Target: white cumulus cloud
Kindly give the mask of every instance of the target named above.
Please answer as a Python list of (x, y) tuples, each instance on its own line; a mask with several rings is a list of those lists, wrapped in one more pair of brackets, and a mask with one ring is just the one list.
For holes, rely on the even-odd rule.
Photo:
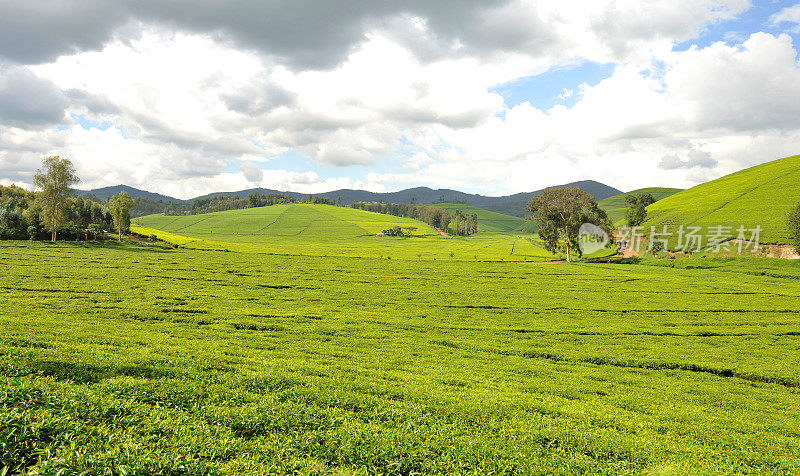
[[(28, 183), (41, 155), (58, 153), (74, 159), (86, 187), (123, 183), (181, 197), (257, 186), (313, 192), (345, 187), (387, 190), (418, 183), (496, 193), (527, 191), (572, 180), (595, 179), (620, 188), (660, 185), (690, 186), (702, 175), (711, 177), (795, 152), (800, 130), (800, 69), (792, 36), (753, 32), (739, 39), (675, 51), (676, 45), (696, 38), (715, 24), (736, 18), (751, 6), (746, 0), (679, 0), (663, 4), (633, 0), (569, 0), (545, 3), (528, 1), (355, 2), (334, 12), (330, 2), (299, 2), (280, 8), (264, 4), (256, 16), (252, 2), (199, 2), (192, 14), (160, 2), (97, 2), (78, 8), (74, 2), (53, 2), (49, 9), (31, 5), (39, 23), (26, 20), (24, 4), (0, 1), (0, 41), (0, 57), (0, 180)], [(523, 79), (587, 63), (613, 63), (613, 74), (596, 82), (561, 89), (559, 104), (540, 109), (528, 102), (510, 105), (495, 90)], [(276, 165), (289, 151), (311, 164), (305, 173)], [(797, 23), (797, 5), (776, 13), (769, 21), (775, 25)], [(41, 29), (49, 28), (52, 36), (35, 40)], [(379, 164), (391, 170), (362, 171)]]

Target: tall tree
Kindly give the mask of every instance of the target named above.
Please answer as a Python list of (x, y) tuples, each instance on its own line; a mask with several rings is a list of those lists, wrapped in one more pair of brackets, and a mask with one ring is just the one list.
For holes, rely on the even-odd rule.
[(114, 226), (117, 230), (119, 234), (119, 240), (121, 241), (122, 233), (128, 231), (130, 227), (130, 209), (134, 206), (134, 201), (126, 191), (121, 191), (119, 194), (110, 198), (108, 203), (108, 207), (113, 219)]
[(456, 210), (453, 220), (454, 225), (455, 235), (459, 236), (462, 235), (463, 228), (462, 224), (463, 220), (463, 215), (461, 211), (460, 210)]
[(797, 252), (800, 253), (800, 202), (789, 212), (787, 219), (787, 225), (789, 230), (789, 234)]
[(626, 195), (625, 202), (627, 207), (626, 218), (627, 225), (630, 227), (639, 226), (645, 221), (647, 216), (646, 207), (655, 202), (654, 197), (648, 193), (638, 195)]
[(568, 262), (571, 262), (573, 250), (581, 255), (578, 241), (580, 226), (585, 223), (591, 223), (601, 228), (610, 236), (612, 226), (610, 220), (604, 210), (600, 209), (592, 196), (577, 187), (558, 187), (545, 190), (531, 199), (527, 206), (527, 210), (535, 214), (530, 218), (538, 221), (539, 235), (548, 251), (555, 253), (560, 250), (566, 253)]
[(67, 218), (67, 198), (72, 192), (71, 186), (81, 181), (75, 174), (74, 166), (69, 159), (52, 156), (42, 158), (42, 168), (38, 170), (34, 176), (34, 185), (41, 189), (40, 196), (42, 207), (42, 220), (47, 230), (51, 232), (52, 241), (56, 240), (58, 231), (60, 230)]
[(439, 211), (439, 216), (440, 228), (446, 233), (451, 220), (451, 217), (449, 213), (446, 209), (440, 208)]

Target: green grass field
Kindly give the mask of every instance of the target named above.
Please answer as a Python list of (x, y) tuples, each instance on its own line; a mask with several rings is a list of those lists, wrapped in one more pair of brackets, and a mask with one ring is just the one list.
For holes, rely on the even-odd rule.
[(0, 242), (3, 277), (0, 287), (0, 466), (30, 474), (356, 474), (795, 474), (800, 472), (800, 271), (796, 263), (773, 260), (658, 260), (646, 265), (477, 262), (330, 257), (162, 248), (130, 244)]
[(763, 230), (760, 236), (761, 243), (787, 243), (789, 238), (785, 223), (787, 212), (800, 201), (800, 155), (769, 162), (702, 184), (659, 201), (648, 207), (648, 219), (643, 225), (647, 229), (654, 225), (660, 231), (665, 224), (673, 234), (680, 226), (701, 226), (705, 229), (712, 226), (727, 226), (733, 229), (731, 236), (735, 238), (737, 234), (735, 230), (740, 226), (750, 229), (760, 226)]
[[(132, 230), (143, 235), (154, 235), (172, 244), (195, 249), (240, 251), (292, 255), (424, 259), (514, 261), (538, 261), (562, 258), (553, 255), (538, 245), (538, 237), (517, 232), (528, 226), (524, 220), (484, 211), (484, 215), (493, 217), (495, 221), (487, 221), (487, 226), (493, 227), (494, 232), (483, 232), (467, 237), (443, 237), (434, 229), (420, 221), (343, 207), (297, 204), (274, 206), (179, 217), (159, 215), (152, 215), (135, 219)], [(406, 238), (380, 237), (375, 234), (394, 225), (412, 230), (415, 236)], [(514, 233), (499, 233), (500, 223), (507, 218), (513, 220)], [(603, 257), (612, 253), (609, 249), (587, 257)]]
[(458, 210), (465, 214), (476, 214), (478, 217), (478, 229), (479, 233), (495, 233), (508, 234), (531, 235), (536, 234), (538, 230), (536, 222), (534, 221), (486, 210), (465, 204), (449, 203), (440, 203), (436, 205), (451, 211), (451, 216)]
[(657, 187), (649, 187), (640, 189), (606, 198), (598, 202), (598, 206), (607, 212), (613, 223), (618, 226), (623, 226), (626, 215), (627, 209), (625, 202), (626, 196), (633, 195), (650, 194), (658, 201), (682, 191), (682, 189)]

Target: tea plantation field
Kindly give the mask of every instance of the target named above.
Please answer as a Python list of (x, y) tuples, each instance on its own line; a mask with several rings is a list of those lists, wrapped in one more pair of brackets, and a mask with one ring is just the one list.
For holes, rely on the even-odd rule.
[(170, 249), (124, 244), (0, 242), (0, 469), (37, 474), (626, 474), (796, 473), (800, 471), (800, 273), (796, 263), (761, 260), (707, 260), (683, 268), (641, 265), (474, 262), (451, 260), (365, 258)]
[[(468, 237), (441, 237), (437, 231), (421, 221), (349, 208), (325, 205), (291, 204), (220, 212), (188, 216), (151, 215), (135, 219), (132, 230), (143, 235), (154, 235), (170, 243), (194, 249), (256, 252), (289, 255), (367, 257), (384, 258), (514, 261), (538, 261), (558, 259), (538, 245), (538, 237), (530, 234), (532, 222), (483, 210), (484, 214), (492, 215), (494, 222), (479, 218), (479, 234)], [(402, 238), (376, 236), (380, 231), (399, 225), (414, 236)], [(513, 221), (513, 227), (499, 234), (497, 217), (504, 217)], [(591, 257), (600, 257), (612, 254), (613, 250), (602, 250)]]
[(478, 233), (497, 233), (531, 235), (537, 233), (538, 229), (536, 221), (528, 220), (518, 217), (499, 213), (464, 204), (454, 203), (438, 203), (437, 205), (450, 211), (451, 217), (458, 210), (465, 214), (471, 215), (474, 214), (478, 216)]
[[(800, 155), (765, 163), (701, 184), (658, 201), (647, 208), (648, 217), (642, 228), (648, 231), (651, 226), (660, 231), (666, 226), (672, 234), (682, 226), (697, 226), (705, 228), (719, 226), (729, 227), (731, 239), (737, 237), (736, 229), (741, 226), (750, 229), (761, 227), (760, 243), (790, 243), (790, 236), (786, 224), (786, 217), (791, 208), (800, 203)], [(669, 242), (677, 245), (677, 238)]]
[(190, 236), (211, 237), (228, 241), (234, 236), (239, 240), (259, 241), (266, 237), (299, 237), (305, 239), (326, 239), (332, 236), (352, 238), (367, 235), (374, 235), (386, 229), (399, 226), (416, 236), (438, 235), (437, 231), (425, 223), (412, 219), (342, 207), (326, 205), (296, 204), (279, 205), (184, 216), (151, 215), (137, 219), (144, 226)]
[(625, 224), (624, 220), (626, 216), (627, 210), (625, 199), (628, 195), (632, 195), (637, 196), (643, 194), (649, 194), (657, 201), (668, 197), (683, 190), (682, 189), (658, 187), (648, 187), (639, 189), (629, 192), (609, 197), (599, 201), (598, 205), (607, 212), (613, 223), (622, 226)]

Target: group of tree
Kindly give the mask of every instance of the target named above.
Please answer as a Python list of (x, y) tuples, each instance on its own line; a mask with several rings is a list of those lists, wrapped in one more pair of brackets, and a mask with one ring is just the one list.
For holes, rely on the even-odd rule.
[(327, 198), (310, 195), (303, 199), (298, 199), (286, 194), (264, 194), (256, 192), (249, 194), (246, 199), (235, 194), (221, 194), (195, 199), (188, 203), (167, 203), (160, 212), (170, 216), (192, 215), (223, 211), (296, 203), (324, 204), (333, 205), (333, 201)]
[[(163, 213), (165, 210), (172, 202), (166, 202), (162, 200), (157, 200), (152, 198), (140, 196), (133, 197), (134, 204), (130, 211), (131, 218), (154, 214)], [(90, 198), (94, 196), (91, 194), (83, 194), (84, 198)]]
[(292, 196), (281, 194), (272, 194), (250, 193), (248, 196), (249, 205), (251, 208), (269, 206), (281, 204), (295, 203), (296, 201)]
[(170, 216), (191, 215), (215, 212), (247, 208), (251, 207), (248, 199), (235, 195), (214, 195), (209, 197), (198, 198), (189, 203), (171, 203), (166, 206), (163, 213)]
[(461, 236), (468, 236), (477, 233), (478, 218), (477, 214), (465, 214), (460, 211), (462, 210), (456, 210), (451, 222), (451, 230), (454, 235)]
[(402, 217), (412, 218), (423, 222), (446, 233), (451, 222), (451, 217), (447, 209), (435, 205), (415, 204), (404, 204), (365, 202), (354, 202), (349, 206), (356, 209)]
[(34, 192), (28, 191), (17, 186), (0, 186), (0, 239), (40, 239), (48, 237), (54, 242), (59, 236), (70, 239), (86, 239), (102, 235), (105, 230), (116, 229), (120, 236), (128, 231), (130, 222), (129, 211), (133, 202), (128, 194), (123, 192), (106, 204), (79, 196), (74, 195), (72, 186), (79, 181), (72, 164), (69, 160), (58, 156), (49, 156), (42, 159), (42, 167), (34, 176), (34, 183), (38, 190)]
[(627, 209), (626, 216), (626, 222), (628, 227), (633, 227), (641, 225), (645, 221), (647, 216), (646, 207), (653, 203), (656, 201), (652, 195), (648, 193), (637, 195), (625, 195), (625, 201)]
[(526, 209), (534, 214), (528, 219), (534, 219), (538, 222), (539, 236), (542, 240), (546, 249), (553, 253), (561, 252), (566, 254), (567, 262), (572, 262), (572, 253), (583, 256), (579, 245), (580, 229), (583, 224), (589, 223), (595, 225), (601, 229), (610, 237), (612, 236), (612, 224), (605, 211), (601, 209), (595, 201), (593, 196), (585, 192), (578, 187), (558, 187), (545, 190), (530, 200)]
[[(333, 206), (337, 204), (333, 200), (323, 197), (311, 195), (300, 201), (300, 203), (318, 204), (327, 205), (331, 205)], [(338, 205), (341, 205), (341, 196), (338, 200)]]
[(386, 236), (399, 237), (403, 237), (407, 236), (407, 234), (403, 229), (403, 228), (399, 226), (395, 226), (393, 227), (388, 229), (382, 230), (382, 234)]

